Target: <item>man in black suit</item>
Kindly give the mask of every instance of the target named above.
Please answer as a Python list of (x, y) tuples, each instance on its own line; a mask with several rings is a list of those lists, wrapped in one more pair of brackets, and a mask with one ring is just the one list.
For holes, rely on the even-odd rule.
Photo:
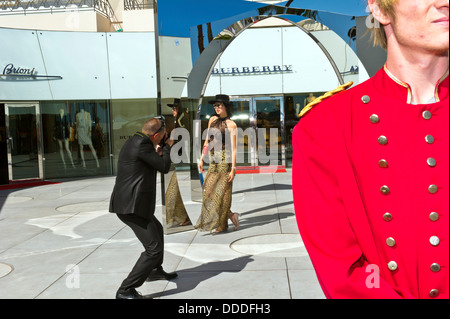
[(154, 215), (156, 196), (156, 177), (157, 171), (165, 174), (169, 171), (171, 162), (170, 157), (170, 149), (174, 142), (168, 138), (163, 119), (153, 118), (146, 121), (141, 131), (138, 132), (125, 143), (120, 152), (118, 162), (118, 170), (115, 185), (111, 197), (109, 211), (117, 214), (118, 218), (131, 228), (145, 249), (128, 276), (122, 283), (116, 294), (116, 299), (139, 299), (146, 298), (134, 289), (146, 282), (160, 279), (172, 279), (177, 277), (177, 273), (166, 273), (162, 268), (164, 249), (163, 227)]

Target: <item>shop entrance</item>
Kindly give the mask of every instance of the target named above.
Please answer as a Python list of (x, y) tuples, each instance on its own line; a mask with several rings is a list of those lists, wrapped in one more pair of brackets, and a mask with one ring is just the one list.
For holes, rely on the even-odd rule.
[[(285, 166), (284, 141), (284, 106), (282, 97), (241, 97), (243, 98), (233, 99), (233, 119), (244, 134), (238, 136), (238, 143), (241, 147), (238, 150), (238, 165), (254, 167), (257, 166)], [(254, 134), (253, 138), (250, 134)]]
[(40, 126), (39, 105), (36, 103), (22, 103), (20, 104), (4, 104), (6, 132), (7, 150), (8, 175), (9, 181), (25, 180), (32, 179), (43, 179), (43, 172), (40, 134), (41, 130)]
[(265, 165), (276, 166), (285, 166), (285, 158), (283, 150), (284, 140), (283, 138), (284, 134), (284, 115), (283, 97), (261, 97), (259, 98), (254, 98), (254, 103), (256, 115), (257, 145), (258, 149), (257, 153), (259, 166)]
[(7, 143), (6, 134), (5, 108), (5, 105), (0, 103), (0, 185), (7, 184), (9, 180), (8, 169)]

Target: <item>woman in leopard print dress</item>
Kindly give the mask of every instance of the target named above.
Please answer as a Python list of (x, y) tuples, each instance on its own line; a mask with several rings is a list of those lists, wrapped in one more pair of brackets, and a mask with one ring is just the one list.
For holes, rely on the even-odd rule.
[(214, 105), (215, 113), (211, 118), (208, 124), (208, 137), (204, 145), (201, 160), (200, 158), (199, 169), (203, 173), (203, 164), (205, 155), (209, 155), (210, 162), (208, 170), (203, 186), (203, 197), (201, 214), (195, 227), (202, 231), (225, 232), (228, 228), (228, 218), (232, 221), (236, 230), (239, 226), (238, 213), (231, 213), (232, 193), (232, 184), (235, 176), (236, 162), (237, 127), (234, 121), (230, 119), (232, 105), (227, 95), (217, 95), (215, 100), (208, 102)]

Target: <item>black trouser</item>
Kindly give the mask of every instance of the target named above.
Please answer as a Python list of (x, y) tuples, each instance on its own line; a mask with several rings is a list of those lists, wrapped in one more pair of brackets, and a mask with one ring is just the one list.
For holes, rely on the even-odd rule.
[(153, 269), (161, 267), (164, 255), (164, 242), (163, 227), (159, 221), (153, 216), (148, 220), (139, 216), (131, 214), (117, 214), (120, 220), (130, 227), (146, 250), (141, 255), (127, 278), (123, 281), (119, 291), (123, 292), (130, 289), (140, 287), (145, 281)]

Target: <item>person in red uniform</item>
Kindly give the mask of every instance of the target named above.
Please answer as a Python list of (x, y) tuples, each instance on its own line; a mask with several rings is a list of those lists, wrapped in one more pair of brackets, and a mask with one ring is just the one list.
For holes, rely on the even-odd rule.
[(368, 0), (374, 18), (382, 24), (376, 39), (385, 41), (387, 52), (387, 63), (376, 75), (364, 83), (325, 99), (303, 115), (293, 132), (293, 196), (299, 230), (316, 272), (320, 284), (327, 298), (375, 298), (379, 299), (402, 298), (449, 298), (449, 48), (449, 0)]

